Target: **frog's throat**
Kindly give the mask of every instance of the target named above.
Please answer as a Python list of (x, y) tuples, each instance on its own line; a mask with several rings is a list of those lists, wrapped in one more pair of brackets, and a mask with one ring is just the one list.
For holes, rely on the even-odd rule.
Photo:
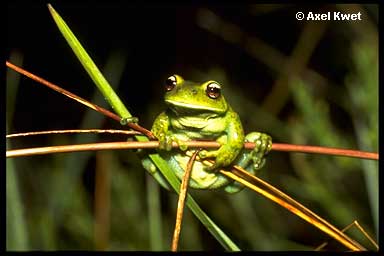
[(177, 101), (171, 100), (165, 100), (166, 103), (172, 106), (176, 106), (174, 107), (189, 109), (203, 111), (209, 111), (217, 113), (223, 113), (227, 111), (227, 107), (223, 108), (225, 109), (216, 108), (208, 106), (200, 105), (196, 105), (184, 102)]

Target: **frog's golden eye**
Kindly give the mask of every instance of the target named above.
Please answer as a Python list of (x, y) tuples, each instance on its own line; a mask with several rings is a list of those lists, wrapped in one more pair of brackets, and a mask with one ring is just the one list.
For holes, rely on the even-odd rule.
[(168, 77), (165, 83), (165, 88), (167, 92), (171, 91), (176, 86), (177, 82), (176, 76), (173, 75), (173, 76)]
[(216, 99), (220, 97), (221, 93), (221, 87), (218, 83), (214, 82), (212, 82), (206, 86), (206, 92), (207, 96), (213, 99)]

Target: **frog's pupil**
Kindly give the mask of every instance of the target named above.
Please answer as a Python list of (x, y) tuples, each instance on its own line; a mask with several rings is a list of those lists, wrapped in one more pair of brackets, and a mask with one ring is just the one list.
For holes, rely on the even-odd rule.
[(174, 76), (170, 76), (172, 77), (169, 77), (166, 81), (165, 87), (166, 91), (171, 91), (176, 85), (176, 78)]

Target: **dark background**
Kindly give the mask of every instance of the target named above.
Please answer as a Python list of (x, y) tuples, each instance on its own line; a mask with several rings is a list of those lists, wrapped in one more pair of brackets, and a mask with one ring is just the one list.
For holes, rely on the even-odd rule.
[[(53, 5), (83, 45), (99, 68), (109, 67), (105, 74), (108, 80), (118, 85), (117, 92), (131, 113), (138, 117), (142, 126), (150, 128), (154, 119), (165, 107), (162, 101), (164, 80), (170, 75), (179, 74), (188, 80), (201, 81), (215, 79), (223, 84), (226, 98), (240, 115), (246, 132), (255, 130), (270, 133), (275, 142), (352, 148), (377, 152), (377, 69), (378, 6), (374, 5), (351, 5), (211, 4), (126, 4), (89, 2)], [(94, 171), (99, 163), (94, 153), (78, 153), (18, 158), (6, 163), (17, 176), (7, 178), (7, 249), (98, 249), (121, 250), (168, 250), (174, 222), (176, 196), (161, 189), (161, 217), (163, 242), (152, 242), (148, 232), (147, 185), (152, 182), (133, 153), (116, 151), (111, 160), (116, 165), (109, 174), (111, 199), (106, 211), (110, 219), (101, 234), (94, 236), (95, 205), (99, 199), (94, 194), (96, 180)], [(289, 194), (341, 229), (356, 219), (374, 236), (377, 231), (377, 162), (324, 156), (272, 152), (261, 177)], [(313, 249), (328, 237), (316, 229), (280, 207), (248, 190), (232, 196), (219, 192), (193, 191), (205, 212), (244, 250), (290, 250)], [(87, 99), (96, 94), (94, 85), (59, 32), (45, 5), (23, 3), (7, 5), (6, 58), (35, 74)], [(14, 72), (7, 69), (7, 133), (78, 128), (120, 128), (116, 122), (105, 119), (84, 121), (87, 108), (24, 77), (17, 78)], [(187, 209), (181, 242), (181, 250), (223, 250)], [(363, 21), (349, 22), (324, 21), (310, 22), (296, 20), (295, 15), (298, 11), (324, 13), (328, 11), (363, 12)], [(79, 143), (76, 136), (51, 135), (7, 140), (9, 148), (71, 144)], [(88, 142), (120, 140), (124, 137), (89, 136)], [(372, 248), (360, 235), (353, 233), (362, 244)], [(302, 79), (303, 87), (296, 89), (297, 78)], [(8, 190), (8, 184), (14, 184), (13, 190)], [(334, 248), (345, 249), (335, 243)], [(64, 159), (70, 154), (72, 160)]]

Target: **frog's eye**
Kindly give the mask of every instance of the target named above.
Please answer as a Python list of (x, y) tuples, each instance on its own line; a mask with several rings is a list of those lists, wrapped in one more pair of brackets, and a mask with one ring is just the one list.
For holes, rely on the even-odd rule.
[(165, 83), (165, 88), (167, 92), (171, 91), (176, 85), (177, 81), (176, 76), (171, 76), (169, 77), (168, 77)]
[(213, 82), (207, 85), (206, 92), (207, 96), (213, 99), (216, 99), (220, 97), (221, 93), (221, 87), (218, 83), (214, 82)]

